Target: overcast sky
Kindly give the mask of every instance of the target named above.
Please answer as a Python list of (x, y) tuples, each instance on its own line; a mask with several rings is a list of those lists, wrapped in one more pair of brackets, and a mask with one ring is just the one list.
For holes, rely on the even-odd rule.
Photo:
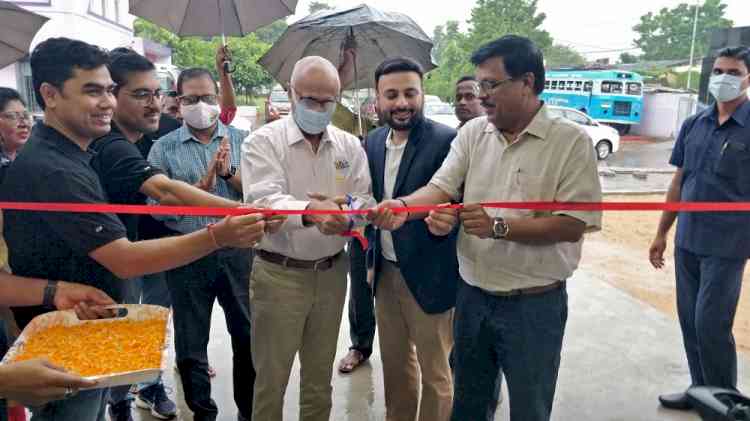
[[(663, 7), (673, 7), (681, 3), (688, 2), (694, 4), (692, 0), (539, 0), (539, 10), (548, 15), (543, 26), (557, 42), (571, 46), (591, 59), (605, 56), (618, 57), (621, 51), (597, 53), (604, 50), (621, 50), (633, 47), (634, 33), (631, 28), (638, 23), (640, 16), (650, 11), (657, 13)], [(383, 10), (400, 12), (410, 16), (431, 36), (435, 26), (443, 24), (449, 20), (458, 20), (464, 29), (476, 0), (371, 0), (368, 4)], [(728, 5), (727, 17), (735, 22), (735, 26), (750, 26), (750, 0), (723, 0)], [(298, 13), (291, 21), (304, 17), (312, 0), (300, 0), (297, 7)], [(361, 4), (363, 0), (328, 0), (329, 4), (345, 7)]]

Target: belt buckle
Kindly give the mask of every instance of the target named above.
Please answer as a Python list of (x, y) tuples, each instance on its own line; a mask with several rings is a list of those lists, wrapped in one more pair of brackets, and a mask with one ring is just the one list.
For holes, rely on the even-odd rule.
[(316, 272), (320, 270), (318, 268), (319, 264), (323, 263), (328, 259), (323, 259), (321, 260), (315, 261), (314, 265), (313, 266), (313, 272), (314, 270)]

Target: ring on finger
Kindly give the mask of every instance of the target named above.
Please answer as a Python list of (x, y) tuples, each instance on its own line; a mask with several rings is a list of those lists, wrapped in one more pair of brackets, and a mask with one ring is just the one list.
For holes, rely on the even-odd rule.
[(66, 387), (64, 395), (64, 399), (67, 399), (72, 397), (76, 395), (79, 392), (75, 389), (70, 387)]

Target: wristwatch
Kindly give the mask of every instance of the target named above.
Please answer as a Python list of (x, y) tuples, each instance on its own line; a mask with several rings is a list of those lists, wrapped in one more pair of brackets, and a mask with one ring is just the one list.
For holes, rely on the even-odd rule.
[(46, 308), (50, 309), (54, 309), (56, 308), (54, 300), (57, 290), (58, 281), (49, 280), (46, 285), (44, 290), (43, 301), (42, 305)]
[(492, 232), (492, 239), (502, 239), (506, 238), (509, 232), (509, 225), (505, 222), (503, 218), (498, 217), (493, 219)]
[(228, 180), (232, 178), (236, 173), (237, 169), (235, 166), (231, 166), (227, 174), (221, 175), (218, 176), (224, 180)]

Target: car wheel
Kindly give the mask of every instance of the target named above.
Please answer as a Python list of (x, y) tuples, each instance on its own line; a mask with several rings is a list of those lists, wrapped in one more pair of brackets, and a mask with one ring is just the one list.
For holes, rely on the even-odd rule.
[(612, 150), (612, 144), (607, 140), (602, 140), (597, 143), (596, 148), (597, 157), (599, 160), (603, 160), (607, 158), (611, 154)]

